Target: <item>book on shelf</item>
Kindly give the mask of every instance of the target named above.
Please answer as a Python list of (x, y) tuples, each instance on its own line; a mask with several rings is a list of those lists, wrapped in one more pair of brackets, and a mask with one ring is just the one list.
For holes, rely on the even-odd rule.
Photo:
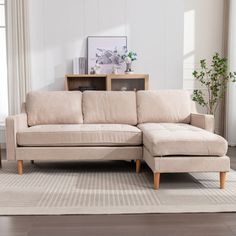
[(86, 74), (86, 58), (82, 57), (78, 57), (80, 58), (74, 58), (73, 61), (73, 74)]
[(80, 74), (79, 65), (79, 58), (74, 58), (73, 61), (73, 74)]
[(86, 74), (86, 58), (84, 57), (80, 57), (79, 60), (79, 68), (80, 74)]

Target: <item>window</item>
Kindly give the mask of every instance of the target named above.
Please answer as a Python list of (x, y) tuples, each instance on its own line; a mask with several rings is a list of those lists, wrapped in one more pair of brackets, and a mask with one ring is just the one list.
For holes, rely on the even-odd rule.
[(4, 0), (0, 0), (0, 124), (2, 121), (3, 123), (5, 118), (8, 114), (8, 93), (7, 74), (7, 67), (6, 44), (6, 29), (5, 10), (5, 2)]

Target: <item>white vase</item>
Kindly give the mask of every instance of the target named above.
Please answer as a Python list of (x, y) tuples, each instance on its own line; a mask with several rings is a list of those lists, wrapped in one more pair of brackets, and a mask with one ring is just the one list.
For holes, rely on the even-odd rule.
[(125, 72), (126, 74), (130, 74), (133, 73), (132, 66), (132, 62), (130, 63), (126, 63), (126, 68)]

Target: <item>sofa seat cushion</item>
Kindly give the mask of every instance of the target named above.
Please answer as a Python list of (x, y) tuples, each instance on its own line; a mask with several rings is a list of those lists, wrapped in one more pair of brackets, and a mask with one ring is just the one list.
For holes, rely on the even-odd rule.
[(220, 136), (202, 129), (187, 124), (179, 123), (148, 123), (137, 125), (143, 132), (143, 141), (144, 145), (153, 156), (161, 156), (180, 155), (213, 156), (224, 156), (227, 151), (227, 141)]
[(20, 146), (125, 146), (142, 145), (142, 133), (137, 127), (129, 125), (111, 124), (79, 124), (77, 125), (40, 125), (31, 127), (24, 129), (17, 133), (17, 144)]

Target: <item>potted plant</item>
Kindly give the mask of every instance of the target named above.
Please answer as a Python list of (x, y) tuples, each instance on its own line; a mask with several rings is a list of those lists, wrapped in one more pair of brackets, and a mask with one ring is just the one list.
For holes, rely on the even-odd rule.
[[(216, 110), (221, 100), (224, 98), (228, 83), (231, 82), (236, 82), (236, 72), (228, 72), (227, 59), (220, 56), (219, 53), (215, 53), (212, 58), (211, 64), (209, 65), (207, 64), (206, 59), (200, 60), (200, 69), (193, 72), (194, 77), (201, 85), (202, 89), (198, 89), (194, 90), (192, 100), (196, 102), (201, 106), (207, 108), (207, 113), (215, 115)], [(207, 92), (203, 92), (204, 89)]]
[(125, 61), (126, 65), (126, 69), (125, 73), (130, 74), (128, 73), (133, 73), (132, 68), (132, 62), (136, 60), (137, 60), (137, 53), (132, 51), (127, 52), (126, 54), (122, 55), (122, 59)]

